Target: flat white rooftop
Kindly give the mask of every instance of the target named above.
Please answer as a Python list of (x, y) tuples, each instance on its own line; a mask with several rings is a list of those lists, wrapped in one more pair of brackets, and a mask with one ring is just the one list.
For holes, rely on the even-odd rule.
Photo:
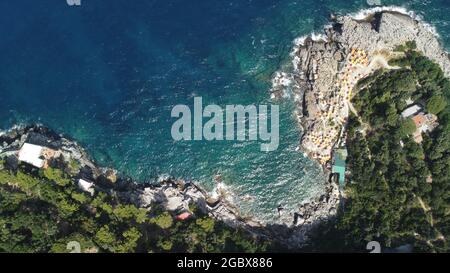
[(19, 152), (19, 161), (25, 162), (34, 166), (38, 168), (42, 168), (44, 166), (45, 160), (41, 158), (44, 147), (32, 144), (26, 143), (22, 146), (22, 147)]
[(84, 191), (90, 193), (92, 195), (93, 195), (95, 191), (93, 187), (95, 183), (91, 182), (81, 179), (79, 179), (78, 184), (79, 188)]
[(403, 111), (401, 115), (402, 115), (403, 118), (407, 118), (419, 112), (420, 110), (421, 112), (421, 107), (417, 105), (412, 105), (414, 106), (409, 107)]

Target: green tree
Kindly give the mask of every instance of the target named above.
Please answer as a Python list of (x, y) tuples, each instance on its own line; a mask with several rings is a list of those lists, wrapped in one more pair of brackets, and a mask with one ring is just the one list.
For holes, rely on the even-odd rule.
[(206, 233), (211, 233), (214, 229), (215, 223), (213, 219), (211, 218), (200, 218), (196, 220), (196, 224), (200, 226)]
[(416, 126), (412, 119), (408, 118), (401, 122), (400, 127), (398, 130), (398, 133), (399, 131), (401, 137), (410, 136), (416, 131)]
[(102, 248), (107, 249), (111, 251), (114, 251), (114, 246), (116, 242), (116, 238), (113, 232), (111, 232), (109, 226), (105, 225), (99, 229), (95, 235), (95, 242), (101, 246)]
[(132, 205), (126, 205), (120, 204), (114, 208), (113, 211), (114, 215), (118, 217), (119, 219), (124, 220), (128, 220), (132, 219), (136, 221), (138, 223), (144, 223), (146, 220), (146, 213), (147, 213), (145, 209), (138, 209), (136, 206)]
[(157, 246), (163, 250), (164, 251), (169, 251), (171, 250), (173, 246), (173, 242), (169, 241), (171, 240), (160, 239), (157, 244)]
[(128, 253), (133, 252), (135, 251), (138, 244), (138, 240), (140, 239), (142, 235), (137, 228), (134, 227), (130, 229), (125, 231), (122, 235), (124, 239), (122, 241), (116, 248), (116, 251), (122, 253)]
[(66, 178), (66, 176), (62, 170), (54, 168), (50, 168), (50, 167), (43, 171), (44, 177), (51, 181), (53, 181), (57, 184), (61, 186), (66, 186), (70, 183), (70, 179)]
[(443, 96), (435, 95), (431, 97), (427, 102), (426, 108), (428, 112), (436, 115), (440, 113), (443, 109), (444, 110), (447, 105), (446, 99), (442, 97)]
[(171, 227), (173, 223), (173, 219), (171, 215), (167, 212), (163, 212), (152, 219), (153, 224), (154, 223), (163, 229), (167, 229)]

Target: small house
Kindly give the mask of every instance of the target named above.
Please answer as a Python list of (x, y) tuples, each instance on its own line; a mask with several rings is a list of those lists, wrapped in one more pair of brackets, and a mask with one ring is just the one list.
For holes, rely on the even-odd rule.
[(48, 160), (54, 157), (56, 152), (49, 148), (41, 146), (28, 143), (24, 143), (18, 154), (19, 161), (27, 163), (35, 167), (40, 168), (48, 168)]
[(83, 179), (79, 179), (78, 184), (79, 189), (85, 192), (90, 193), (91, 196), (93, 196), (95, 192), (94, 185), (94, 183), (92, 182), (87, 181)]
[(178, 220), (186, 220), (190, 218), (192, 216), (191, 213), (187, 212), (183, 212), (183, 213), (177, 215), (176, 218)]
[(416, 127), (416, 131), (415, 131), (413, 136), (416, 143), (420, 143), (423, 141), (422, 134), (423, 133), (430, 132), (434, 130), (438, 125), (437, 120), (437, 116), (436, 116), (432, 114), (425, 114), (421, 112), (412, 117), (412, 119)]
[(408, 118), (420, 112), (423, 109), (419, 106), (417, 105), (413, 105), (404, 110), (401, 114), (403, 118)]

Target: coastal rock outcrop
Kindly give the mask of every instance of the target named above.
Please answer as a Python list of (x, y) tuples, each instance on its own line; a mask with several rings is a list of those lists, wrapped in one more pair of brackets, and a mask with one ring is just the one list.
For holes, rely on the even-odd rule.
[[(338, 145), (342, 145), (341, 141), (347, 119), (352, 109), (350, 101), (353, 89), (358, 80), (381, 68), (391, 69), (387, 62), (394, 48), (408, 41), (415, 41), (418, 49), (441, 66), (447, 75), (450, 75), (450, 62), (447, 54), (441, 47), (439, 41), (426, 25), (415, 19), (400, 13), (385, 11), (379, 11), (362, 18), (354, 18), (350, 16), (335, 16), (331, 26), (325, 29), (325, 34), (318, 39), (310, 37), (298, 41), (298, 45), (293, 53), (294, 73), (277, 73), (274, 78), (273, 97), (283, 96), (284, 89), (289, 86), (298, 108), (296, 112), (304, 132), (301, 142), (304, 149), (310, 157), (320, 162), (328, 175), (326, 167), (331, 159), (333, 149)], [(165, 176), (152, 183), (139, 183), (129, 178), (121, 177), (116, 170), (99, 167), (77, 143), (42, 126), (27, 126), (14, 128), (0, 135), (0, 156), (6, 158), (6, 163), (12, 168), (18, 168), (17, 155), (24, 143), (28, 143), (44, 146), (59, 152), (61, 156), (56, 159), (68, 162), (75, 161), (79, 168), (76, 179), (83, 180), (88, 187), (91, 181), (95, 190), (117, 196), (122, 200), (147, 209), (157, 205), (175, 214), (185, 211), (190, 211), (190, 205), (194, 204), (209, 215), (231, 226), (243, 228), (258, 236), (274, 239), (291, 248), (297, 248), (307, 243), (312, 230), (321, 223), (331, 219), (336, 215), (341, 197), (338, 185), (331, 178), (325, 191), (314, 199), (300, 204), (295, 212), (285, 212), (281, 206), (278, 213), (290, 216), (276, 224), (263, 224), (252, 218), (241, 216), (238, 209), (221, 195), (212, 196), (193, 182)]]
[(443, 49), (437, 36), (428, 25), (410, 15), (401, 13), (391, 8), (378, 8), (371, 11), (365, 12), (363, 16), (333, 16), (331, 25), (326, 27), (323, 35), (297, 39), (295, 48), (292, 53), (294, 70), (292, 73), (278, 72), (274, 75), (272, 97), (280, 97), (287, 92), (292, 93), (297, 107), (296, 112), (301, 126), (304, 130), (301, 142), (302, 149), (312, 158), (324, 166), (332, 160), (333, 150), (341, 143), (342, 137), (349, 114), (355, 111), (350, 102), (357, 82), (380, 69), (395, 69), (390, 67), (388, 61), (399, 54), (394, 50), (399, 46), (414, 40), (418, 50), (426, 56), (440, 65), (446, 75), (450, 77), (450, 61), (448, 53)]
[[(302, 150), (312, 159), (320, 163), (327, 173), (332, 163), (335, 150), (345, 146), (345, 128), (350, 112), (356, 113), (351, 103), (358, 81), (381, 69), (397, 69), (389, 65), (389, 60), (398, 57), (398, 52), (394, 52), (398, 46), (414, 41), (418, 50), (441, 66), (446, 76), (450, 76), (450, 61), (448, 53), (444, 50), (432, 28), (414, 16), (389, 7), (390, 8), (378, 8), (365, 12), (363, 16), (332, 16), (331, 25), (326, 27), (323, 35), (317, 35), (296, 39), (292, 54), (293, 71), (275, 72), (273, 79), (272, 98), (292, 97), (296, 106), (295, 113), (303, 130), (301, 141)], [(337, 212), (340, 201), (339, 187), (332, 180), (326, 194), (309, 203), (302, 205), (294, 216), (294, 226), (311, 226), (333, 217)], [(309, 228), (303, 228), (295, 232), (295, 227), (279, 234), (291, 233), (291, 240), (297, 244), (301, 244), (307, 240)]]
[[(21, 148), (27, 143), (55, 149), (58, 153), (58, 157), (52, 160), (51, 165), (55, 164), (61, 166), (77, 165), (77, 172), (72, 182), (85, 185), (85, 188), (94, 189), (91, 193), (100, 192), (116, 196), (123, 202), (133, 204), (141, 208), (149, 209), (155, 206), (161, 207), (175, 215), (184, 212), (191, 212), (191, 205), (195, 204), (195, 206), (212, 217), (232, 227), (244, 229), (255, 236), (276, 240), (285, 245), (292, 248), (297, 248), (306, 242), (310, 231), (319, 221), (327, 218), (335, 213), (335, 206), (339, 199), (339, 191), (333, 183), (328, 186), (327, 192), (306, 204), (300, 206), (298, 213), (292, 216), (292, 222), (286, 224), (270, 225), (265, 225), (250, 217), (242, 217), (237, 209), (220, 191), (214, 195), (209, 194), (193, 182), (162, 175), (158, 180), (150, 183), (141, 183), (120, 175), (116, 170), (100, 167), (91, 159), (86, 151), (74, 141), (67, 138), (39, 125), (16, 127), (0, 135), (0, 142), (4, 143), (0, 149), (0, 158), (5, 158), (15, 159), (12, 164), (17, 167), (18, 163), (17, 156)], [(67, 164), (59, 164), (60, 159)]]
[(369, 52), (384, 50), (392, 51), (396, 47), (410, 41), (415, 41), (417, 46), (417, 50), (421, 51), (426, 56), (440, 65), (447, 77), (450, 76), (450, 62), (448, 54), (443, 48), (438, 38), (428, 25), (419, 20), (408, 15), (397, 12), (392, 12), (387, 10), (385, 11), (377, 12), (361, 20), (358, 20), (350, 16), (337, 17), (336, 23), (342, 26), (342, 34), (332, 36), (333, 40), (342, 44), (344, 48), (358, 47)]

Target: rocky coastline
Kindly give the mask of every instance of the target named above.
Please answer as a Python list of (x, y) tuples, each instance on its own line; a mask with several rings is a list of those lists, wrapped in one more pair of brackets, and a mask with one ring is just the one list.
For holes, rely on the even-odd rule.
[[(390, 10), (376, 10), (362, 18), (349, 16), (331, 16), (331, 26), (326, 27), (323, 35), (298, 39), (293, 55), (294, 72), (279, 72), (274, 75), (272, 97), (277, 98), (284, 97), (287, 91), (293, 97), (297, 107), (296, 112), (300, 126), (304, 129), (300, 147), (311, 158), (319, 162), (330, 179), (325, 192), (310, 202), (301, 204), (296, 212), (287, 217), (292, 221), (276, 224), (264, 224), (255, 219), (241, 217), (238, 209), (219, 192), (214, 196), (204, 190), (194, 182), (172, 177), (161, 177), (153, 183), (142, 183), (122, 176), (114, 169), (100, 167), (93, 161), (85, 150), (73, 140), (40, 125), (18, 126), (0, 134), (0, 157), (6, 157), (6, 164), (18, 164), (16, 155), (25, 142), (48, 147), (60, 152), (60, 159), (67, 162), (74, 160), (81, 166), (77, 178), (93, 182), (96, 190), (117, 196), (125, 202), (132, 203), (141, 208), (149, 208), (156, 204), (161, 205), (168, 211), (189, 211), (190, 204), (195, 204), (204, 212), (230, 226), (244, 229), (255, 235), (275, 240), (290, 248), (295, 249), (307, 244), (312, 231), (319, 223), (332, 219), (337, 213), (341, 197), (338, 185), (328, 168), (332, 158), (333, 150), (338, 146), (345, 146), (345, 123), (352, 108), (350, 103), (351, 93), (358, 80), (380, 69), (392, 69), (386, 62), (394, 56), (393, 52), (396, 47), (409, 41), (415, 41), (419, 50), (442, 67), (446, 75), (450, 76), (450, 60), (447, 53), (441, 48), (439, 40), (429, 28), (419, 20), (406, 14)], [(364, 53), (355, 53), (359, 61), (349, 66), (353, 61), (352, 52), (354, 50)], [(279, 214), (287, 213), (280, 206)], [(349, 75), (357, 78), (349, 80)]]
[[(120, 175), (115, 169), (100, 167), (92, 160), (87, 152), (76, 142), (41, 125), (32, 125), (28, 126), (16, 126), (5, 132), (0, 133), (0, 158), (3, 158), (10, 169), (18, 168), (18, 156), (20, 149), (26, 143), (45, 147), (56, 151), (56, 158), (52, 159), (52, 166), (67, 166), (74, 160), (80, 168), (73, 180), (73, 184), (78, 180), (91, 181), (96, 192), (102, 192), (119, 197), (121, 201), (135, 205), (140, 208), (150, 209), (154, 205), (162, 206), (168, 211), (174, 214), (183, 211), (190, 211), (190, 206), (194, 204), (205, 213), (231, 227), (244, 229), (254, 236), (276, 241), (289, 248), (295, 249), (300, 247), (307, 241), (309, 232), (321, 217), (336, 213), (333, 207), (323, 206), (331, 199), (336, 198), (336, 189), (330, 186), (327, 192), (312, 202), (302, 205), (290, 225), (265, 225), (254, 219), (241, 217), (237, 208), (232, 204), (220, 193), (213, 195), (204, 190), (194, 182), (166, 176), (160, 177), (157, 181), (142, 183)], [(317, 215), (316, 211), (326, 211), (326, 214)], [(66, 162), (61, 165), (57, 162)]]
[[(440, 44), (439, 38), (430, 26), (425, 23), (412, 13), (397, 7), (379, 7), (370, 10), (366, 10), (356, 15), (330, 15), (330, 25), (326, 26), (323, 34), (316, 34), (296, 39), (294, 49), (291, 54), (292, 60), (292, 68), (289, 72), (284, 71), (276, 72), (273, 77), (271, 95), (272, 99), (292, 98), (296, 106), (295, 114), (299, 125), (303, 130), (300, 149), (312, 159), (321, 164), (326, 174), (330, 174), (330, 182), (338, 193), (332, 192), (325, 195), (332, 198), (317, 202), (330, 209), (328, 219), (332, 218), (340, 203), (340, 199), (345, 198), (345, 193), (340, 193), (330, 170), (332, 164), (335, 149), (345, 147), (345, 129), (350, 112), (356, 113), (351, 103), (351, 99), (356, 89), (358, 81), (367, 77), (379, 70), (397, 69), (389, 65), (389, 60), (399, 57), (395, 49), (399, 46), (414, 40), (417, 50), (440, 65), (446, 76), (450, 76), (450, 60), (449, 55)], [(327, 219), (323, 209), (313, 210), (319, 215), (317, 223), (322, 219)]]
[(324, 168), (332, 163), (333, 150), (341, 145), (345, 146), (345, 126), (350, 113), (355, 111), (351, 104), (352, 95), (358, 81), (381, 69), (396, 69), (388, 64), (389, 60), (399, 56), (395, 49), (399, 46), (414, 40), (418, 50), (426, 56), (440, 65), (446, 76), (450, 76), (450, 60), (449, 55), (440, 44), (439, 38), (431, 28), (412, 13), (397, 7), (380, 7), (371, 10), (367, 10), (355, 15), (347, 15), (343, 16), (331, 15), (330, 24), (324, 29), (324, 33), (320, 35), (315, 34), (310, 36), (297, 39), (292, 55), (293, 72), (277, 72), (273, 78), (272, 98), (292, 97), (296, 105), (296, 115), (303, 130), (301, 141), (301, 149), (311, 158), (319, 162)]

